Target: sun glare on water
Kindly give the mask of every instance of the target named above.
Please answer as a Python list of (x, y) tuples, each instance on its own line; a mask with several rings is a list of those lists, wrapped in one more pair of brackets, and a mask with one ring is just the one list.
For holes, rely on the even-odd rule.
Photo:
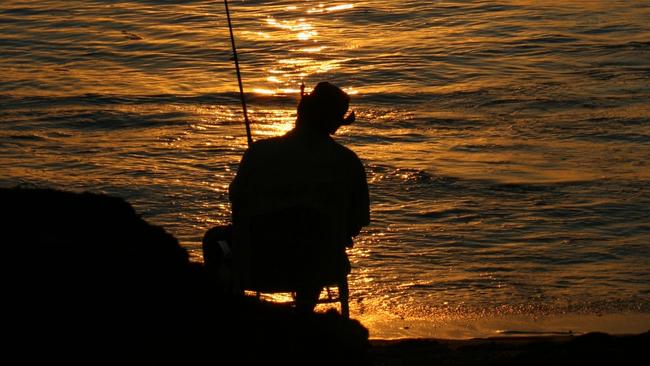
[[(290, 49), (285, 51), (279, 50), (275, 61), (263, 66), (264, 79), (255, 78), (255, 86), (249, 88), (253, 93), (263, 96), (283, 96), (300, 93), (300, 85), (304, 82), (308, 91), (313, 85), (323, 75), (331, 73), (342, 68), (344, 63), (351, 61), (349, 57), (344, 59), (331, 53), (333, 49), (331, 35), (321, 35), (321, 29), (325, 32), (329, 29), (328, 24), (332, 19), (325, 19), (322, 14), (347, 11), (354, 8), (354, 4), (336, 4), (332, 5), (320, 4), (316, 6), (307, 5), (301, 6), (293, 6), (282, 8), (281, 12), (277, 14), (265, 15), (260, 21), (261, 29), (253, 35), (253, 39), (261, 46), (274, 42), (287, 43), (291, 44)], [(344, 88), (350, 89), (349, 85), (340, 85)]]

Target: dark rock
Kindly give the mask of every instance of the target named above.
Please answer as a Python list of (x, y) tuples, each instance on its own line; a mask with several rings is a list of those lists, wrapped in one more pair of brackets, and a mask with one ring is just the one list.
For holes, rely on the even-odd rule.
[(2, 250), (4, 314), (8, 320), (5, 330), (12, 335), (9, 348), (20, 353), (24, 364), (33, 359), (70, 362), (175, 363), (223, 362), (232, 357), (239, 362), (266, 362), (275, 358), (290, 364), (316, 364), (338, 362), (349, 364), (367, 364), (368, 331), (357, 322), (345, 319), (336, 314), (301, 315), (286, 307), (259, 302), (255, 299), (222, 294), (212, 286), (201, 264), (191, 263), (187, 252), (174, 237), (161, 228), (147, 223), (124, 200), (103, 194), (66, 192), (46, 189), (15, 189), (0, 189), (0, 194), (4, 215), (1, 234)]

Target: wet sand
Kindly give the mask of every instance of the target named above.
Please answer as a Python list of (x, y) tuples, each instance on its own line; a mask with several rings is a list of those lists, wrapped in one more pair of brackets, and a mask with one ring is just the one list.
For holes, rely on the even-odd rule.
[(576, 336), (596, 332), (618, 335), (625, 334), (640, 334), (650, 330), (650, 314), (642, 313), (586, 314), (505, 315), (501, 316), (466, 316), (453, 318), (425, 319), (420, 318), (404, 319), (388, 315), (380, 317), (353, 313), (353, 317), (361, 322), (364, 326), (368, 328), (371, 339), (406, 339), (410, 338), (453, 339), (459, 339), (486, 338), (508, 336), (554, 336), (569, 335)]
[(479, 338), (464, 340), (435, 339), (430, 338), (387, 340), (371, 340), (370, 357), (372, 364), (377, 366), (400, 365), (578, 365), (611, 364), (621, 365), (632, 364), (646, 355), (647, 348), (650, 344), (650, 331), (635, 335), (611, 335), (603, 333), (591, 333), (579, 336), (564, 335), (560, 336), (527, 336)]

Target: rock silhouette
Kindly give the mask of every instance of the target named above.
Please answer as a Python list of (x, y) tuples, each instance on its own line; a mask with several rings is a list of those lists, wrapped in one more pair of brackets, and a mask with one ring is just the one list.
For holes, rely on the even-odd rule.
[(290, 364), (313, 364), (339, 362), (350, 364), (367, 364), (368, 331), (356, 321), (344, 319), (334, 312), (311, 315), (297, 314), (292, 309), (222, 293), (210, 282), (202, 264), (190, 262), (187, 252), (172, 235), (142, 219), (125, 200), (103, 194), (70, 192), (46, 189), (2, 188), (0, 194), (4, 214), (2, 236), (5, 311), (10, 337), (9, 349), (19, 354), (23, 362), (37, 360), (97, 363), (105, 361), (190, 364), (209, 361), (260, 362), (275, 358)]

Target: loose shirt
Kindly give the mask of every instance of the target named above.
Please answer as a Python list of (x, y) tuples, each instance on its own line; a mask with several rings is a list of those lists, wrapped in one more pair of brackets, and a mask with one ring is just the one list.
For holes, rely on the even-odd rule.
[[(260, 263), (249, 260), (261, 246), (267, 253), (275, 247), (292, 246), (293, 259), (301, 264), (300, 275), (305, 280), (320, 282), (330, 282), (349, 271), (349, 263), (345, 254), (345, 247), (352, 247), (352, 238), (358, 234), (361, 228), (369, 224), (369, 198), (365, 170), (360, 160), (354, 152), (336, 142), (329, 136), (319, 136), (294, 129), (283, 136), (258, 141), (251, 145), (242, 158), (237, 174), (229, 189), (235, 232), (235, 263), (244, 286), (251, 280), (250, 275)], [(260, 260), (274, 260), (269, 257)]]

